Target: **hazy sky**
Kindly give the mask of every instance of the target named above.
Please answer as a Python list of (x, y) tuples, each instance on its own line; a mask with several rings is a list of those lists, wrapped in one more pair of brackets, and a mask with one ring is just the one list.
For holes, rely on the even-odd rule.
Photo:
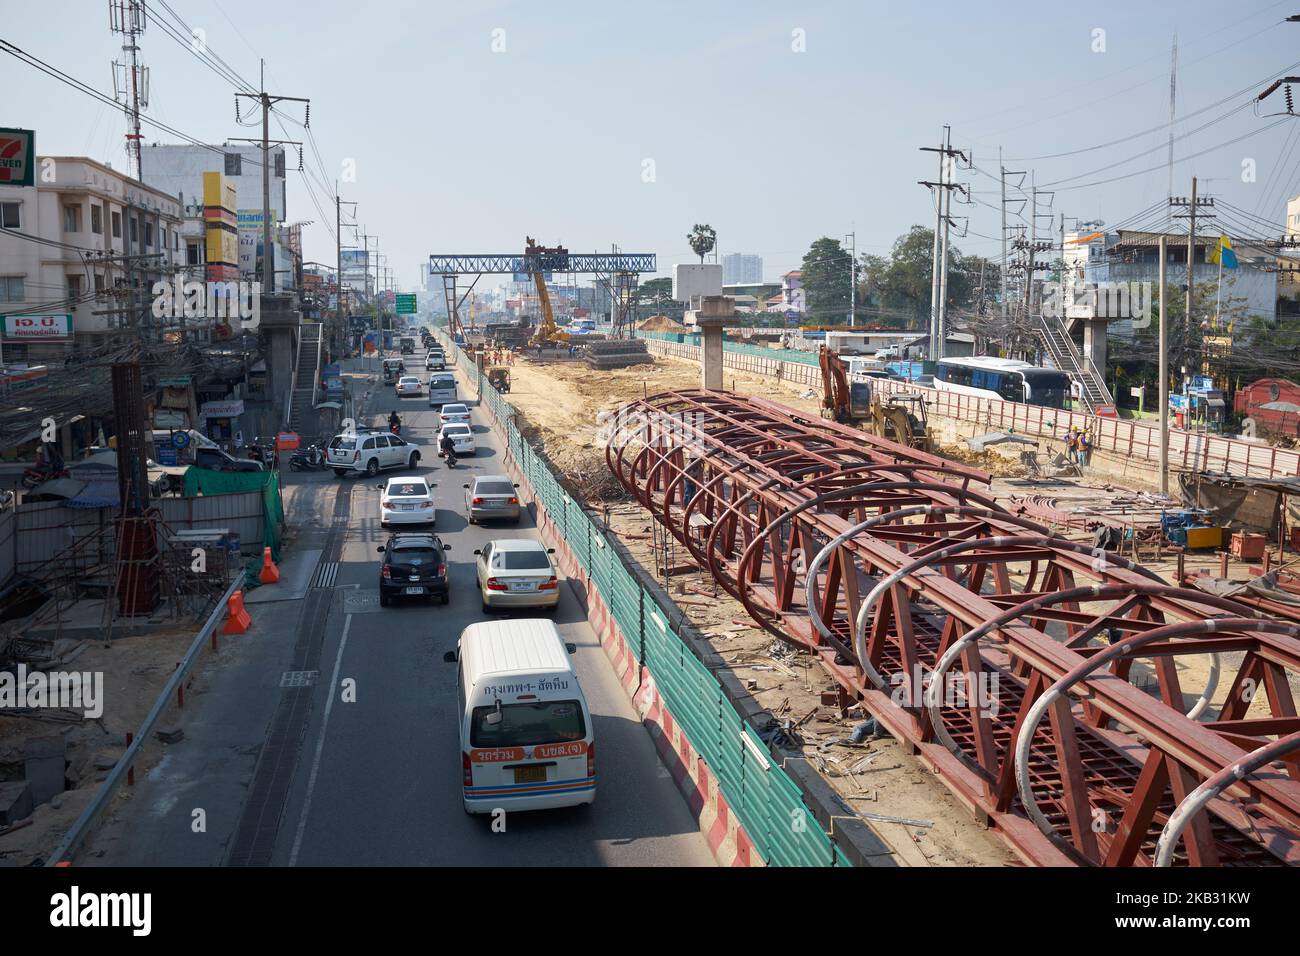
[[(762, 254), (768, 280), (795, 266), (813, 239), (856, 232), (858, 250), (882, 254), (909, 225), (933, 221), (931, 196), (916, 180), (936, 178), (936, 160), (917, 147), (937, 144), (945, 122), (982, 170), (958, 174), (974, 188), (976, 205), (955, 208), (975, 234), (954, 241), (964, 252), (998, 253), (998, 146), (1012, 169), (1034, 171), (1039, 184), (1058, 182), (1051, 213), (1120, 223), (1166, 196), (1170, 47), (1176, 25), (1179, 35), (1178, 105), (1175, 192), (1186, 193), (1195, 174), (1204, 190), (1281, 225), (1286, 197), (1300, 190), (1300, 120), (1271, 120), (1244, 104), (1275, 74), (1300, 73), (1300, 25), (1281, 22), (1300, 5), (1262, 0), (1077, 4), (818, 2), (474, 2), (169, 0), (172, 11), (206, 36), (207, 47), (256, 85), (259, 57), (266, 57), (268, 91), (311, 98), (311, 124), (322, 160), (305, 153), (317, 179), (291, 172), (288, 217), (317, 221), (305, 231), (306, 259), (334, 262), (332, 188), (351, 160), (356, 179), (339, 187), (406, 288), (418, 282), (419, 264), (429, 253), (522, 251), (526, 235), (579, 252), (610, 247), (658, 253), (661, 274), (693, 257), (684, 239), (693, 223), (708, 222), (718, 230), (720, 251)], [(122, 114), (0, 53), (1, 125), (36, 129), (38, 153), (86, 155), (126, 168)], [(109, 94), (111, 61), (122, 56), (103, 0), (13, 4), (0, 23), (0, 37)], [(233, 88), (153, 22), (140, 43), (153, 78), (150, 115), (208, 143), (259, 132), (235, 125)], [(1258, 112), (1284, 109), (1280, 90)], [(1087, 184), (1150, 168), (1154, 170), (1094, 187)], [(172, 139), (145, 128), (149, 142)], [(1248, 138), (1193, 157), (1240, 135)], [(1158, 222), (1164, 211), (1131, 223)]]

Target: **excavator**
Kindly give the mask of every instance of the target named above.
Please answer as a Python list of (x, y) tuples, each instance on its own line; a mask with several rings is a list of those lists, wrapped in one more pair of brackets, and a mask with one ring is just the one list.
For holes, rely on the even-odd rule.
[(859, 424), (868, 433), (923, 451), (932, 452), (937, 449), (929, 430), (926, 403), (920, 394), (880, 395), (871, 382), (852, 381), (842, 360), (836, 352), (823, 346), (819, 354), (823, 385), (823, 411), (842, 424)]

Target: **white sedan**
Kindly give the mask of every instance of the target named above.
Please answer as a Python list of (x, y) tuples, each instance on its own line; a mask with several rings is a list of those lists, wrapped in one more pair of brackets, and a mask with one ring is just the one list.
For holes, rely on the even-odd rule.
[(432, 485), (420, 477), (396, 477), (375, 487), (381, 491), (380, 502), (380, 527), (390, 527), (394, 525), (435, 525), (436, 511), (432, 495)]
[(453, 423), (469, 425), (470, 421), (470, 410), (464, 403), (449, 403), (442, 406), (440, 414), (440, 423), (442, 427)]
[(482, 550), (476, 550), (476, 573), (484, 612), (496, 608), (538, 608), (552, 611), (559, 603), (558, 573), (551, 557), (553, 551), (537, 541), (525, 539), (502, 539), (489, 542)]
[(401, 397), (421, 395), (423, 388), (419, 378), (414, 376), (401, 376), (396, 383), (395, 389), (397, 396)]
[(440, 432), (438, 446), (441, 454), (442, 443), (444, 438), (450, 437), (456, 455), (461, 457), (472, 456), (476, 455), (476, 446), (474, 436), (471, 428), (468, 424), (452, 422), (443, 426)]

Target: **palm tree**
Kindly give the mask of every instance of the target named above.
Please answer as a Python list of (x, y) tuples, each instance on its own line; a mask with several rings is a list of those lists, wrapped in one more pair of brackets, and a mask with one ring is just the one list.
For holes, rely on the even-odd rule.
[(706, 255), (714, 249), (716, 241), (716, 231), (709, 224), (695, 224), (691, 232), (687, 235), (688, 242), (694, 253), (698, 255), (702, 264)]

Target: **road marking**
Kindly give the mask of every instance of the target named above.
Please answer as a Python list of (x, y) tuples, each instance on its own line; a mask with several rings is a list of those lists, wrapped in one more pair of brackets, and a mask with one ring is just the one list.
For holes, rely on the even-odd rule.
[(335, 697), (338, 692), (341, 663), (348, 639), (352, 617), (351, 613), (346, 616), (323, 716), (322, 725), (314, 755), (302, 809), (288, 863), (290, 867), (296, 866), (306, 826), (319, 769), (329, 721)]

